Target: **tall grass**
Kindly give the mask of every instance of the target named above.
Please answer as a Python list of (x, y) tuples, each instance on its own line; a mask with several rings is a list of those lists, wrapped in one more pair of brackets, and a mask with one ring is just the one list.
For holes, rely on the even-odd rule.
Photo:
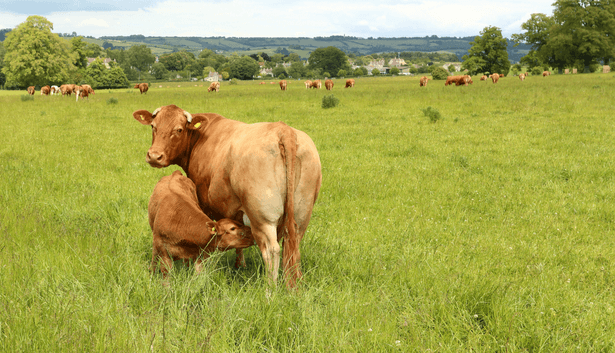
[[(130, 89), (96, 93), (86, 105), (64, 97), (35, 96), (33, 101), (21, 102), (21, 92), (0, 92), (0, 122), (5, 132), (0, 151), (0, 351), (349, 351), (611, 351), (615, 349), (613, 274), (614, 244), (615, 159), (613, 117), (615, 79), (610, 75), (595, 74), (502, 79), (497, 85), (478, 81), (467, 87), (445, 87), (440, 82), (420, 89), (416, 78), (358, 79), (354, 88), (334, 90), (344, 106), (325, 110), (320, 107), (325, 90), (306, 90), (300, 81), (290, 81), (287, 93), (273, 85), (250, 82), (222, 86), (220, 92), (208, 95), (205, 86), (154, 86), (143, 96)], [(219, 254), (208, 261), (204, 273), (195, 276), (192, 269), (176, 265), (168, 287), (147, 271), (151, 255), (151, 236), (147, 221), (147, 202), (157, 180), (177, 168), (152, 169), (143, 161), (151, 140), (150, 130), (133, 120), (131, 113), (139, 108), (153, 110), (171, 103), (192, 113), (213, 112), (244, 122), (281, 121), (308, 133), (317, 145), (323, 165), (323, 186), (308, 230), (301, 244), (304, 279), (297, 294), (287, 292), (283, 286), (268, 289), (259, 252), (252, 247), (246, 252), (247, 268), (234, 270), (234, 254)], [(448, 118), (432, 124), (423, 116), (422, 108), (430, 106)], [(119, 104), (106, 104), (111, 95)]]

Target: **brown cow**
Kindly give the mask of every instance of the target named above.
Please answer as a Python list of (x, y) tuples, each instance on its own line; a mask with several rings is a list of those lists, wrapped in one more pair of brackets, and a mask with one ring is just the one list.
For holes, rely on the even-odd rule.
[(285, 80), (281, 80), (279, 83), (281, 90), (283, 91), (287, 90), (287, 81)]
[(147, 92), (149, 88), (148, 83), (140, 83), (135, 85), (134, 88), (138, 88), (139, 89), (141, 94), (146, 93), (148, 93)]
[(30, 95), (34, 95), (35, 93), (35, 86), (29, 86), (27, 89), (28, 94)]
[(550, 72), (549, 71), (545, 71), (542, 73), (543, 77), (549, 76), (550, 74)]
[(82, 85), (80, 86), (88, 91), (88, 94), (95, 94), (95, 93), (91, 86), (89, 85)]
[(49, 95), (51, 90), (50, 86), (46, 85), (46, 86), (41, 87), (41, 95)]
[(259, 85), (261, 85), (265, 84), (264, 80), (263, 82), (260, 82)]
[(470, 75), (463, 75), (458, 79), (456, 80), (455, 85), (458, 86), (463, 85), (468, 86), (469, 84), (473, 84), (473, 82)]
[(482, 75), (484, 76), (481, 76), (480, 80), (483, 81), (487, 81), (488, 77), (486, 75)]
[(306, 89), (312, 88), (311, 87), (312, 82), (311, 80), (307, 80), (304, 82)]
[(326, 90), (332, 90), (332, 89), (334, 85), (333, 81), (329, 79), (325, 81), (325, 86)]
[(499, 74), (495, 73), (491, 75), (490, 76), (494, 84), (497, 83), (500, 77), (499, 78)]
[(420, 78), (420, 84), (419, 86), (421, 87), (426, 86), (429, 80), (430, 79), (426, 76), (424, 76)]
[(347, 79), (346, 82), (345, 88), (349, 88), (350, 86), (350, 88), (354, 87), (355, 83), (355, 80), (353, 79)]
[(321, 82), (320, 78), (319, 80), (312, 81), (311, 85), (311, 89), (312, 88), (320, 89), (322, 85)]
[(62, 96), (68, 95), (66, 96), (71, 96), (72, 92), (72, 88), (68, 85), (61, 85), (60, 87), (60, 91), (62, 94)]
[(212, 82), (208, 88), (207, 92), (213, 92), (211, 91), (219, 92), (220, 84), (220, 83), (216, 81), (217, 82)]
[(80, 96), (82, 99), (87, 98), (89, 102), (89, 91), (86, 86), (88, 85), (84, 85), (82, 86), (76, 86), (75, 92), (76, 96), (76, 100), (77, 102)]
[(237, 256), (235, 266), (239, 267), (243, 259), (243, 253), (241, 249), (246, 248), (255, 244), (250, 227), (242, 225), (238, 222), (225, 218), (215, 222), (205, 215), (199, 206), (195, 184), (178, 170), (171, 175), (163, 177), (156, 185), (148, 205), (149, 223), (153, 236), (152, 259), (150, 270), (154, 272), (157, 268), (159, 257), (162, 263), (161, 271), (165, 277), (173, 265), (173, 259), (194, 260), (196, 272), (200, 272), (203, 260), (208, 258), (210, 253), (216, 250), (223, 251), (236, 248)]
[(459, 85), (456, 83), (461, 80), (462, 80), (463, 76), (447, 76), (447, 78), (445, 82), (445, 86), (451, 85), (454, 83), (455, 85)]
[(152, 126), (153, 142), (146, 155), (146, 161), (153, 167), (162, 168), (174, 164), (179, 165), (196, 186), (200, 206), (207, 215), (214, 219), (230, 218), (237, 221), (245, 214), (251, 223), (252, 234), (261, 252), (270, 281), (277, 283), (280, 255), (279, 239), (284, 238), (283, 260), (282, 264), (288, 287), (293, 288), (301, 275), (299, 245), (308, 225), (322, 182), (321, 164), (315, 145), (308, 135), (281, 122), (248, 124), (228, 119), (213, 113), (191, 114), (174, 105), (157, 108), (152, 114), (146, 110), (135, 111), (132, 116), (142, 124)]
[(58, 86), (52, 85), (50, 90), (50, 94), (52, 95), (56, 95), (60, 93), (60, 88)]
[(522, 82), (523, 80), (524, 82), (525, 76), (524, 74), (520, 74), (519, 77), (519, 78)]

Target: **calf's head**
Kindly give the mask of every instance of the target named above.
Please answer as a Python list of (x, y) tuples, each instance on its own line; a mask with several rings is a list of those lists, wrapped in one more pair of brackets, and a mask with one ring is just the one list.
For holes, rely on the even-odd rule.
[(251, 228), (230, 219), (225, 218), (216, 222), (212, 221), (207, 223), (207, 226), (210, 232), (215, 236), (214, 241), (216, 248), (220, 250), (233, 249), (242, 249), (251, 246), (255, 244), (251, 231)]
[(162, 168), (174, 164), (178, 164), (186, 155), (189, 149), (192, 132), (202, 127), (202, 119), (199, 117), (194, 120), (191, 114), (174, 105), (169, 105), (157, 109), (152, 113), (146, 110), (138, 110), (133, 113), (133, 117), (143, 125), (150, 125), (152, 129), (152, 144), (147, 153), (146, 160), (152, 167)]

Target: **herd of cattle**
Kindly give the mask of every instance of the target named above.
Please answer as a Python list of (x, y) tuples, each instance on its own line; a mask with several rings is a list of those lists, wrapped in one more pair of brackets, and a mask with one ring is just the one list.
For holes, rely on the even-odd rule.
[[(304, 82), (306, 90), (307, 89), (313, 88), (318, 89), (322, 88), (322, 83), (320, 79), (315, 81), (308, 80)], [(334, 85), (333, 81), (328, 78), (325, 82), (325, 88), (328, 90), (332, 90)], [(288, 81), (284, 80), (279, 81), (280, 88), (282, 91), (286, 91), (288, 86)], [(355, 79), (347, 79), (346, 82), (345, 88), (349, 88), (354, 87), (355, 83)], [(260, 85), (264, 85), (265, 83), (264, 81), (259, 83)], [(271, 82), (271, 84), (275, 84), (275, 82)]]
[[(88, 98), (90, 94), (96, 94), (90, 85), (85, 85), (65, 84), (67, 85), (55, 86), (56, 85), (50, 86), (49, 85), (41, 87), (41, 95), (54, 95), (71, 96), (74, 92), (78, 101), (79, 97), (83, 98)], [(31, 86), (27, 88), (27, 92), (31, 95), (35, 95), (35, 86)]]

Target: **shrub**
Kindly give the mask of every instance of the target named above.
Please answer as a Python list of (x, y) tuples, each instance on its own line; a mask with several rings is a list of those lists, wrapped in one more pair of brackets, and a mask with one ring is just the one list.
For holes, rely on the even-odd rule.
[(327, 78), (329, 78), (331, 76), (329, 72), (324, 72), (322, 75)]
[(543, 71), (542, 71), (540, 67), (535, 67), (531, 70), (531, 74), (534, 75), (541, 75)]
[(113, 97), (110, 98), (106, 101), (108, 105), (109, 104), (116, 104), (118, 103), (118, 99)]
[(232, 79), (230, 79), (229, 82), (230, 85), (237, 85), (238, 83), (238, 79), (234, 78)]
[(447, 71), (443, 68), (441, 67), (437, 67), (431, 70), (432, 71), (431, 73), (434, 80), (446, 80), (447, 76), (449, 75)]
[(373, 76), (378, 76), (380, 73), (380, 71), (376, 68), (374, 68), (371, 72)]
[(342, 69), (341, 68), (338, 72), (337, 76), (340, 77), (345, 77), (347, 73), (346, 70)]
[(322, 108), (326, 109), (329, 108), (336, 107), (339, 103), (339, 99), (332, 94), (331, 95), (327, 95), (323, 96), (322, 101)]
[(429, 117), (431, 123), (435, 123), (439, 120), (443, 118), (442, 117), (440, 113), (437, 109), (433, 108), (430, 106), (429, 105), (426, 109), (422, 109), (424, 115), (428, 117)]
[(397, 67), (394, 67), (390, 69), (390, 74), (393, 75), (397, 75), (401, 72), (400, 71)]
[(25, 101), (34, 100), (34, 96), (28, 94), (26, 95), (22, 95), (21, 97), (21, 101)]

